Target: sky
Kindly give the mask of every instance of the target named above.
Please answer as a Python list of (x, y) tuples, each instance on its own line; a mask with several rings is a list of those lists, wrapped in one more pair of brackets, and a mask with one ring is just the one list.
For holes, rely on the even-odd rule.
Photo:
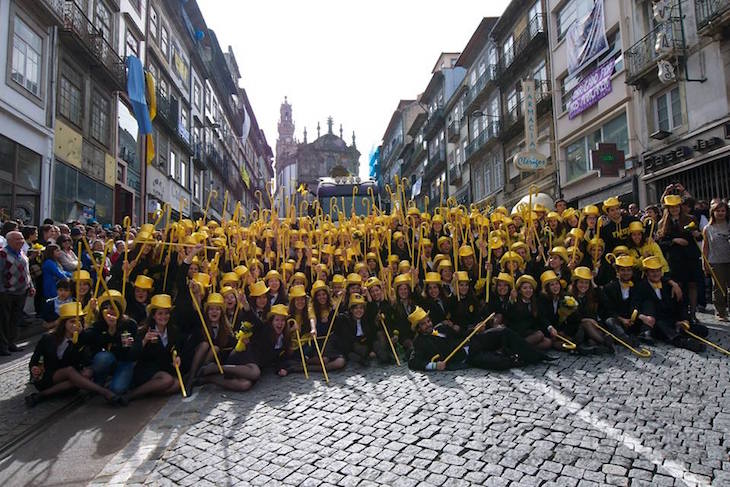
[(439, 0), (352, 0), (272, 0), (260, 2), (237, 0), (197, 0), (208, 26), (214, 30), (223, 49), (232, 46), (243, 78), (238, 82), (246, 90), (257, 120), (274, 152), (276, 141), (280, 106), (286, 95), (292, 106), (297, 138), (301, 140), (306, 126), (309, 143), (315, 139), (318, 121), (323, 135), (327, 130), (327, 117), (332, 116), (334, 120), (333, 132), (337, 134), (342, 123), (345, 140), (350, 144), (355, 130), (357, 147), (361, 153), (359, 174), (367, 176), (370, 151), (379, 145), (390, 118), (400, 99), (415, 99), (425, 88), (431, 76), (431, 70), (441, 52), (460, 52), (484, 16), (500, 16), (509, 0), (458, 0), (450, 3)]

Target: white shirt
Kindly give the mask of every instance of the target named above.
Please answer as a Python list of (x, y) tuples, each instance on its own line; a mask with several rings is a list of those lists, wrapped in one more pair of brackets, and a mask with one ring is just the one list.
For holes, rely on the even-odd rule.
[(70, 340), (66, 337), (57, 348), (56, 354), (58, 359), (61, 360), (70, 343)]
[(283, 348), (284, 340), (283, 334), (281, 334), (277, 339), (276, 345), (274, 346), (275, 350), (279, 350)]
[(160, 334), (159, 337), (160, 340), (164, 348), (165, 347), (166, 348), (168, 344), (168, 337), (167, 328), (165, 328), (164, 333)]
[(357, 320), (356, 323), (356, 337), (360, 337), (364, 335), (363, 328), (362, 330), (361, 320)]

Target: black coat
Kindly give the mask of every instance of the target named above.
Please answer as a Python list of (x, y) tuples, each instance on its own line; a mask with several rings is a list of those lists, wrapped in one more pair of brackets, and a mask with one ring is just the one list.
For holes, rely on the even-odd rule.
[(123, 347), (121, 339), (122, 333), (126, 332), (136, 339), (138, 330), (136, 321), (129, 319), (122, 319), (117, 322), (116, 333), (113, 335), (109, 333), (108, 326), (103, 320), (96, 321), (93, 325), (82, 332), (79, 338), (79, 342), (83, 345), (92, 356), (103, 350), (111, 352), (119, 362), (132, 362), (137, 359), (135, 346), (127, 347)]
[(40, 339), (35, 348), (29, 363), (29, 368), (39, 365), (43, 357), (43, 366), (45, 369), (44, 378), (50, 378), (56, 371), (69, 366), (79, 369), (82, 363), (82, 355), (79, 344), (69, 343), (60, 360), (57, 355), (58, 343), (56, 339), (56, 335), (52, 333), (46, 333)]
[[(440, 355), (435, 361), (443, 360), (457, 347), (460, 342), (459, 338), (450, 332), (450, 328), (445, 326), (438, 329), (444, 333), (438, 335), (428, 334), (418, 334), (413, 341), (413, 348), (408, 363), (409, 368), (413, 370), (426, 370), (427, 363), (428, 365), (436, 355)], [(453, 366), (462, 362), (466, 359), (466, 353), (462, 348), (451, 360), (448, 364)]]
[(619, 317), (629, 319), (634, 309), (637, 309), (640, 304), (637, 298), (636, 286), (629, 289), (629, 297), (624, 300), (621, 290), (621, 286), (619, 280), (613, 280), (604, 286), (600, 295), (600, 301), (599, 315), (604, 320), (611, 318), (615, 318)]
[(339, 314), (334, 325), (338, 348), (341, 351), (346, 355), (353, 350), (353, 345), (358, 342), (365, 346), (368, 352), (372, 350), (372, 346), (375, 340), (376, 334), (376, 329), (363, 317), (360, 322), (363, 333), (363, 336), (359, 337), (356, 336), (357, 328), (356, 321), (349, 312)]

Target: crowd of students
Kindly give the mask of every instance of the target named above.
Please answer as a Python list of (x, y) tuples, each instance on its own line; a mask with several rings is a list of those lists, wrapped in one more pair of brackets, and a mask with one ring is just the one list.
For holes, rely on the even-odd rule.
[(26, 397), (28, 407), (65, 390), (80, 389), (98, 393), (115, 406), (151, 394), (191, 393), (198, 384), (210, 383), (234, 391), (246, 391), (268, 370), (282, 377), (297, 372), (331, 372), (353, 363), (363, 366), (405, 362), (414, 370), (439, 370), (469, 367), (499, 370), (556, 359), (556, 353), (611, 354), (625, 345), (642, 355), (656, 340), (701, 353), (709, 330), (696, 318), (707, 276), (711, 275), (717, 319), (727, 322), (727, 290), (730, 277), (730, 239), (726, 201), (712, 200), (705, 219), (695, 212), (695, 203), (682, 187), (668, 187), (659, 206), (624, 211), (617, 197), (577, 210), (558, 200), (552, 209), (536, 203), (519, 205), (511, 213), (504, 207), (481, 210), (448, 203), (429, 214), (408, 203), (386, 214), (373, 205), (366, 216), (340, 216), (336, 223), (316, 205), (309, 215), (296, 217), (296, 208), (281, 216), (266, 209), (245, 219), (239, 209), (221, 222), (183, 219), (131, 228), (45, 224), (41, 232), (5, 227), (0, 263), (5, 271), (0, 292), (3, 353), (17, 350), (11, 323), (21, 321), (24, 297), (34, 294), (47, 331), (37, 345), (29, 363), (30, 379), (38, 391)]

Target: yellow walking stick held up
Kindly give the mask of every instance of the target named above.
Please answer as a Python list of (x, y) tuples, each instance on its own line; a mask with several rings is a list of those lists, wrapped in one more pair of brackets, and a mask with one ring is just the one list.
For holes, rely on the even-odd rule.
[[(124, 263), (128, 265), (128, 259), (129, 241), (131, 224), (131, 220), (129, 216), (124, 216), (123, 223), (125, 227), (125, 240), (124, 259)], [(128, 275), (127, 269), (123, 267), (123, 275), (122, 292), (122, 296), (127, 296), (125, 294)]]
[(223, 375), (224, 373), (217, 353), (209, 331), (207, 326), (199, 304), (192, 290), (193, 289), (189, 289), (190, 296), (194, 306), (200, 319), (203, 330), (209, 345), (220, 374)]

